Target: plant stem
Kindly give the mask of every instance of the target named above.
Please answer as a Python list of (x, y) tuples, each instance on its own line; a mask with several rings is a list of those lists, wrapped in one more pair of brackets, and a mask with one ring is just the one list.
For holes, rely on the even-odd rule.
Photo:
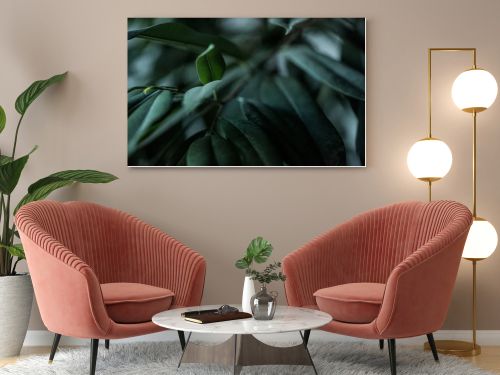
[[(4, 194), (2, 194), (1, 203), (3, 210), (3, 230), (1, 239), (1, 243), (9, 247), (12, 243), (12, 239), (10, 235), (10, 222), (11, 200), (11, 196), (9, 193), (7, 196), (6, 203), (5, 200)], [(2, 269), (0, 269), (0, 275), (10, 275), (12, 271), (11, 269), (13, 256), (4, 248), (2, 251), (3, 259), (2, 265)], [(16, 128), (12, 153), (12, 159), (14, 159), (17, 146), (17, 142), (20, 128), (24, 115), (23, 113), (20, 117)]]
[[(7, 274), (6, 268), (6, 257), (8, 256), (7, 251), (5, 248), (1, 248), (0, 251), (0, 276), (3, 276)], [(5, 205), (4, 194), (1, 194), (0, 203), (0, 221), (1, 219), (3, 214)], [(2, 238), (0, 238), (0, 243), (2, 242)]]
[[(12, 158), (14, 158), (17, 145), (18, 134), (20, 127), (21, 124), (24, 116), (24, 113), (20, 118), (17, 125), (16, 129), (14, 142), (12, 154)], [(10, 199), (10, 196), (9, 197)]]

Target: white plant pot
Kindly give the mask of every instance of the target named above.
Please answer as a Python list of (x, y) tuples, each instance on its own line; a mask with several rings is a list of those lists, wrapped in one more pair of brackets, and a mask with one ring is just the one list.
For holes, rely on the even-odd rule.
[(33, 289), (30, 275), (5, 276), (0, 276), (0, 358), (10, 357), (19, 355), (27, 332), (31, 311), (33, 299)]
[(255, 291), (254, 282), (251, 278), (250, 276), (245, 276), (242, 295), (242, 310), (243, 312), (252, 313), (250, 301), (253, 295), (255, 295)]

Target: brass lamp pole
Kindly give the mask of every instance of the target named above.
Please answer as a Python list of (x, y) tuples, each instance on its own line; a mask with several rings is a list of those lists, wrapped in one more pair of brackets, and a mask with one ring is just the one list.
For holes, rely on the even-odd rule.
[[(429, 116), (429, 133), (432, 125), (431, 108), (431, 63), (433, 51), (448, 52), (472, 52), (473, 61), (472, 68), (462, 73), (455, 81), (452, 91), (453, 100), (460, 109), (471, 114), (473, 119), (472, 172), (473, 198), (472, 211), (474, 220), (466, 242), (463, 255), (464, 259), (471, 260), (473, 268), (472, 282), (472, 343), (454, 340), (436, 340), (436, 346), (439, 353), (461, 356), (474, 356), (481, 353), (481, 349), (476, 341), (477, 319), (477, 291), (476, 282), (477, 274), (476, 270), (477, 262), (488, 257), (495, 250), (498, 238), (494, 227), (486, 220), (477, 216), (477, 113), (485, 110), (495, 101), (497, 90), (496, 81), (492, 75), (484, 70), (477, 68), (476, 63), (477, 52), (475, 48), (430, 48), (428, 52), (429, 76), (428, 80), (429, 86), (428, 98)], [(425, 343), (424, 348), (429, 351), (429, 345)], [(429, 190), (432, 184), (429, 180)], [(429, 191), (429, 201), (432, 195)]]

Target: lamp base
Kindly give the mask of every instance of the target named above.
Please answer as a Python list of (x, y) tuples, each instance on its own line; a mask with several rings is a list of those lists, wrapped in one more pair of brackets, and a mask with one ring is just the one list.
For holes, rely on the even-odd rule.
[[(469, 357), (479, 355), (481, 352), (481, 347), (472, 343), (463, 341), (451, 340), (436, 340), (435, 342), (438, 353), (448, 355), (452, 355), (462, 357)], [(429, 351), (431, 350), (429, 344), (425, 342), (424, 346), (424, 350)]]

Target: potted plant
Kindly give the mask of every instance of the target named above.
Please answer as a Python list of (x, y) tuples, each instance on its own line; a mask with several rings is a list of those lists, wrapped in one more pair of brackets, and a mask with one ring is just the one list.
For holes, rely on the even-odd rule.
[(281, 267), (281, 262), (275, 262), (269, 265), (261, 272), (258, 271), (252, 268), (254, 262), (260, 264), (265, 263), (272, 253), (273, 247), (271, 243), (261, 237), (255, 237), (249, 244), (246, 250), (244, 257), (236, 261), (235, 266), (240, 269), (245, 269), (245, 278), (242, 296), (242, 310), (245, 312), (254, 313), (254, 306), (252, 305), (253, 298), (256, 297), (254, 283), (253, 281), (256, 280), (260, 282), (262, 287), (259, 296), (263, 295), (266, 291), (266, 285), (275, 280), (280, 280), (284, 281), (287, 277), (277, 270)]
[(250, 299), (255, 293), (255, 289), (251, 273), (252, 268), (251, 267), (254, 261), (257, 263), (265, 263), (272, 252), (273, 248), (270, 242), (260, 237), (252, 239), (246, 250), (245, 256), (235, 262), (235, 266), (239, 269), (245, 269), (245, 277), (242, 296), (242, 310), (245, 312), (251, 313)]
[[(19, 236), (14, 223), (13, 216), (21, 206), (30, 202), (44, 199), (53, 191), (77, 182), (88, 183), (107, 183), (117, 179), (113, 175), (93, 170), (68, 170), (54, 173), (37, 181), (29, 186), (28, 191), (16, 205), (11, 200), (12, 194), (32, 153), (36, 150), (36, 146), (28, 153), (20, 157), (16, 156), (18, 137), (22, 122), (30, 105), (49, 87), (64, 80), (68, 73), (63, 73), (44, 80), (36, 81), (20, 94), (15, 103), (15, 109), (20, 115), (16, 129), (11, 152), (7, 153), (3, 149), (0, 155), (0, 290), (0, 358), (19, 355), (27, 331), (33, 299), (33, 290), (29, 274), (24, 273), (20, 274), (16, 270), (18, 263), (25, 258), (23, 248), (19, 241)], [(6, 128), (6, 113), (0, 105), (0, 133)]]

